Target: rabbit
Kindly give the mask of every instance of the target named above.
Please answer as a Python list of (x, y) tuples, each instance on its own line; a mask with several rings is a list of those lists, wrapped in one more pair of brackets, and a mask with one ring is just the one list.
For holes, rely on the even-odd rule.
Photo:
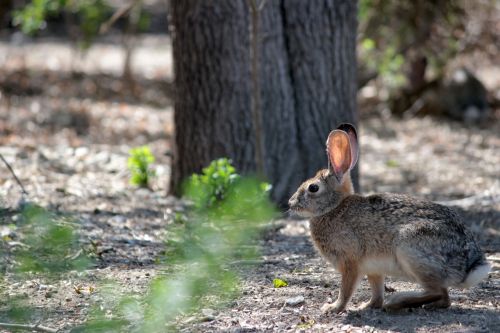
[[(344, 311), (361, 277), (366, 275), (372, 292), (371, 299), (360, 308), (382, 308), (389, 311), (412, 307), (446, 308), (450, 306), (448, 287), (470, 288), (488, 276), (491, 267), (472, 235), (453, 210), (445, 206), (399, 194), (378, 194), (363, 196), (354, 193), (350, 172), (356, 164), (358, 157), (358, 144), (356, 130), (351, 124), (343, 124), (329, 134), (326, 145), (329, 168), (317, 172), (316, 176), (304, 182), (289, 200), (290, 210), (303, 217), (310, 218), (310, 231), (315, 246), (320, 253), (341, 275), (341, 284), (338, 299), (332, 304), (324, 304), (321, 310), (325, 313), (338, 313)], [(423, 287), (423, 292), (396, 293), (384, 303), (384, 276), (391, 276), (415, 282)]]

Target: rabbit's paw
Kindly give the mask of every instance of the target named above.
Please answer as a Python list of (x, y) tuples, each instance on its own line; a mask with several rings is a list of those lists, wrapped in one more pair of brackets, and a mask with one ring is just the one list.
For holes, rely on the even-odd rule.
[(382, 308), (383, 304), (383, 299), (381, 298), (377, 299), (372, 299), (369, 301), (362, 304), (359, 308), (359, 310), (372, 309), (378, 309)]
[(323, 314), (336, 313), (334, 314), (342, 312), (345, 308), (345, 304), (341, 304), (341, 303), (337, 301), (332, 304), (328, 303), (325, 303), (321, 308), (321, 312), (322, 310)]
[(440, 309), (447, 308), (451, 306), (451, 303), (448, 297), (443, 297), (443, 298), (437, 301), (427, 304), (423, 305), (423, 308), (426, 309), (432, 310), (433, 309)]

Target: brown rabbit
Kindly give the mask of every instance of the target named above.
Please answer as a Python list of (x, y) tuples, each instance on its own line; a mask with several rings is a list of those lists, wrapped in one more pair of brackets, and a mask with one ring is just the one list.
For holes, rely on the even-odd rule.
[[(454, 211), (442, 205), (397, 194), (381, 194), (362, 196), (354, 194), (349, 171), (355, 166), (358, 156), (357, 130), (350, 124), (343, 124), (330, 133), (326, 142), (329, 168), (318, 172), (315, 177), (304, 182), (288, 202), (291, 210), (304, 217), (310, 217), (310, 227), (312, 238), (318, 250), (341, 274), (341, 286), (337, 302), (323, 305), (322, 311), (339, 313), (344, 310), (362, 276), (367, 275), (372, 292), (371, 300), (363, 306), (391, 310), (425, 305), (431, 307), (450, 307), (447, 287), (469, 288), (486, 277), (491, 267), (471, 234)], [(395, 294), (384, 304), (384, 279), (386, 275), (398, 277), (419, 283), (423, 288), (423, 292)]]

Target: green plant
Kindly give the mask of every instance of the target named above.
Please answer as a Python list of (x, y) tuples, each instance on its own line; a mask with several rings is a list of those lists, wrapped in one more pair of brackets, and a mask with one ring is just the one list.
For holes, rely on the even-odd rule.
[[(256, 179), (239, 176), (226, 158), (211, 163), (200, 175), (195, 175), (187, 181), (185, 196), (196, 205), (183, 218), (177, 217), (168, 225), (163, 273), (153, 280), (146, 295), (123, 295), (111, 309), (101, 305), (91, 315), (92, 319), (83, 326), (72, 331), (82, 332), (103, 330), (107, 332), (161, 332), (178, 330), (179, 318), (190, 315), (206, 307), (217, 308), (225, 305), (231, 299), (237, 295), (242, 282), (234, 270), (234, 262), (255, 258), (257, 251), (255, 239), (263, 222), (269, 221), (275, 214), (275, 210), (268, 196), (268, 187)], [(110, 320), (109, 312), (114, 315)]]
[(110, 9), (104, 0), (80, 0), (76, 1), (72, 0), (66, 0), (66, 9), (68, 10), (77, 17), (78, 26), (83, 37), (80, 47), (88, 48), (93, 40), (98, 34), (100, 26), (109, 17)]
[(54, 17), (64, 12), (73, 17), (77, 23), (77, 26), (81, 35), (80, 45), (85, 48), (89, 46), (91, 42), (98, 34), (100, 25), (110, 16), (110, 9), (104, 0), (33, 0), (22, 8), (13, 12), (13, 22), (15, 26), (19, 26), (22, 32), (29, 35), (33, 35), (46, 27), (48, 18)]
[(128, 164), (129, 170), (131, 173), (130, 183), (137, 186), (144, 187), (148, 187), (150, 182), (151, 178), (155, 176), (155, 171), (151, 168), (151, 164), (155, 162), (155, 158), (148, 146), (140, 146), (142, 147), (132, 148), (129, 153)]
[(15, 248), (12, 254), (15, 258), (13, 267), (13, 271), (20, 274), (30, 273), (39, 273), (49, 276), (54, 276), (70, 270), (84, 270), (90, 263), (87, 257), (81, 254), (82, 253), (77, 234), (72, 221), (66, 217), (54, 214), (39, 206), (33, 204), (29, 204), (22, 209), (16, 232), (22, 236), (22, 246)]
[(398, 88), (410, 83), (406, 73), (410, 72), (415, 61), (423, 57), (427, 60), (430, 71), (439, 76), (447, 62), (451, 58), (458, 52), (458, 47), (459, 36), (463, 36), (465, 16), (465, 2), (449, 0), (429, 1), (364, 0), (359, 2), (360, 62), (366, 66), (368, 70), (374, 71), (381, 77), (383, 82), (391, 89)]
[[(275, 209), (268, 196), (269, 186), (256, 179), (239, 176), (227, 159), (212, 163), (203, 174), (190, 178), (186, 185), (186, 198), (193, 202), (207, 196), (198, 196), (199, 192), (207, 191), (213, 196), (217, 192), (216, 201), (209, 205), (205, 202), (182, 214), (176, 214), (168, 225), (165, 256), (158, 263), (163, 263), (156, 278), (151, 282), (145, 294), (119, 292), (117, 286), (101, 281), (95, 292), (101, 296), (89, 314), (89, 320), (80, 327), (73, 328), (71, 332), (155, 332), (178, 331), (180, 318), (192, 315), (204, 308), (215, 308), (224, 306), (237, 295), (243, 283), (234, 268), (235, 263), (242, 261), (252, 262), (258, 252), (256, 237), (261, 229), (262, 224), (275, 216)], [(37, 273), (61, 275), (69, 270), (80, 270), (88, 267), (89, 261), (81, 249), (72, 221), (49, 212), (37, 206), (29, 205), (22, 213), (16, 231), (23, 235), (21, 239), (26, 246), (21, 247), (14, 253), (15, 271), (20, 275)], [(0, 292), (0, 307), (8, 308), (7, 318), (14, 322), (28, 321), (34, 309), (26, 306), (26, 297), (11, 296), (5, 297)], [(140, 149), (135, 151), (140, 156), (151, 163), (151, 156), (149, 150)], [(206, 178), (207, 174), (215, 178), (232, 179), (223, 186)]]
[[(203, 168), (202, 173), (192, 175), (187, 185), (187, 194), (194, 202), (198, 208), (205, 208), (210, 207), (219, 201), (223, 200), (229, 188), (239, 177), (229, 159), (225, 158), (221, 158), (211, 162), (209, 166)], [(196, 192), (192, 190), (196, 188)]]
[(279, 288), (288, 286), (288, 282), (284, 280), (278, 278), (274, 278), (276, 279), (273, 279), (273, 284), (274, 288)]
[[(29, 321), (36, 312), (37, 308), (30, 305), (29, 299), (31, 295), (23, 293), (15, 294), (4, 292), (2, 283), (22, 282), (35, 278), (45, 282), (59, 279), (67, 273), (73, 271), (83, 271), (91, 265), (91, 259), (83, 252), (76, 228), (76, 223), (71, 218), (54, 213), (35, 204), (27, 203), (18, 211), (11, 211), (16, 217), (15, 223), (12, 227), (15, 231), (15, 235), (17, 246), (9, 246), (10, 238), (0, 238), (0, 308), (4, 319), (13, 322), (22, 322)], [(12, 219), (12, 215), (7, 218)]]
[[(130, 29), (130, 21), (128, 30), (140, 31), (144, 31), (148, 29), (151, 20), (150, 15), (142, 10), (143, 5), (141, 1), (136, 1), (131, 4), (126, 4), (115, 13), (122, 13), (111, 20), (112, 15), (111, 8), (106, 0), (32, 0), (23, 7), (12, 12), (13, 24), (19, 27), (22, 32), (28, 35), (35, 35), (41, 30), (45, 29), (47, 25), (47, 21), (51, 18), (64, 15), (67, 24), (71, 25), (70, 29), (78, 33), (71, 38), (77, 38), (78, 43), (81, 48), (85, 49), (89, 47), (94, 39), (98, 34), (108, 30), (119, 17), (124, 16), (133, 11), (133, 7), (139, 8), (139, 16), (136, 23), (132, 23), (133, 27)], [(104, 26), (105, 30), (101, 30)]]
[(13, 24), (16, 26), (20, 26), (22, 32), (26, 34), (32, 35), (39, 30), (43, 29), (46, 25), (46, 18), (57, 14), (65, 4), (65, 0), (34, 0), (21, 9), (13, 12)]
[[(209, 166), (203, 168), (202, 173), (192, 175), (188, 181), (184, 186), (184, 192), (186, 197), (193, 201), (197, 209), (205, 209), (210, 208), (223, 201), (230, 192), (234, 190), (235, 184), (242, 178), (236, 173), (236, 169), (232, 165), (230, 160), (226, 158), (221, 158), (211, 162)], [(269, 183), (260, 183), (259, 188), (263, 195), (269, 191), (271, 187)]]

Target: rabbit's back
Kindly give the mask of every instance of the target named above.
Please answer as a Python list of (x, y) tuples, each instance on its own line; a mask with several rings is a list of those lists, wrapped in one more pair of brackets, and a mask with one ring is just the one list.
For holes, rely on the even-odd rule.
[(471, 233), (454, 210), (448, 207), (428, 201), (414, 199), (400, 195), (387, 195), (386, 200), (392, 205), (401, 207), (392, 211), (392, 218), (400, 218), (403, 222), (397, 227), (398, 233), (394, 240), (396, 251), (396, 257), (401, 264), (410, 257), (412, 272), (424, 269), (428, 271), (433, 275), (438, 275), (449, 286), (465, 286), (469, 284), (466, 280), (472, 272), (483, 266), (489, 266), (482, 251)]
[(458, 215), (449, 207), (399, 194), (376, 194), (365, 197), (354, 195), (348, 197), (334, 210), (325, 216), (311, 221), (311, 233), (318, 249), (331, 261), (332, 252), (339, 256), (351, 256), (360, 258), (363, 267), (368, 273), (379, 267), (387, 270), (388, 266), (393, 274), (415, 279), (412, 272), (418, 275), (421, 270), (426, 270), (432, 275), (436, 275), (448, 285), (457, 285), (464, 284), (470, 272), (486, 262), (483, 254), (471, 233), (464, 225)]

